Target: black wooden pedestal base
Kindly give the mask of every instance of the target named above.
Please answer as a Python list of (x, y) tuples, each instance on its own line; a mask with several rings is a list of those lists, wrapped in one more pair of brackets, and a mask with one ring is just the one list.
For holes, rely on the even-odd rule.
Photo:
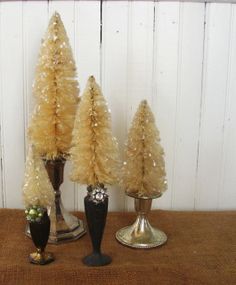
[(107, 194), (103, 200), (98, 202), (94, 201), (89, 193), (84, 200), (86, 217), (87, 219), (87, 223), (92, 243), (93, 250), (92, 254), (89, 255), (83, 258), (83, 263), (89, 266), (103, 266), (111, 263), (112, 260), (111, 257), (101, 253), (101, 244), (107, 215), (108, 207), (108, 199)]
[(99, 253), (92, 253), (92, 254), (87, 256), (82, 259), (83, 263), (88, 266), (104, 266), (110, 264), (112, 261), (111, 257), (107, 255)]

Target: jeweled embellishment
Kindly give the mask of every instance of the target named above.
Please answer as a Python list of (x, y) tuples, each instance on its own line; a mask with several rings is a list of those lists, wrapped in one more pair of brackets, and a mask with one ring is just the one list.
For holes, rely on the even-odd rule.
[(105, 189), (98, 188), (94, 188), (96, 189), (93, 189), (90, 193), (91, 200), (97, 204), (103, 202), (104, 202), (104, 201), (108, 196), (108, 194), (107, 194)]

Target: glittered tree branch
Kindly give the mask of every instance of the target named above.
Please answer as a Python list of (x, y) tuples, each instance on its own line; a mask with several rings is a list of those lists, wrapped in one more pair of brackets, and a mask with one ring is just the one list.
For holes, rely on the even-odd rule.
[(160, 144), (159, 132), (155, 125), (155, 120), (150, 108), (148, 105), (146, 99), (140, 103), (138, 110), (135, 115), (130, 129), (128, 135), (128, 140), (125, 152), (125, 160), (122, 171), (122, 183), (127, 193), (139, 197), (153, 197), (158, 195), (165, 191), (167, 187), (164, 158), (164, 151)]
[(24, 182), (23, 185), (23, 198), (26, 208), (32, 206), (51, 207), (54, 203), (54, 191), (51, 183), (42, 160), (40, 156), (36, 153), (32, 147), (29, 147), (29, 149), (26, 162)]
[(41, 156), (47, 159), (53, 159), (66, 156), (68, 154), (72, 137), (72, 132), (78, 99), (79, 88), (76, 79), (76, 68), (72, 52), (67, 35), (59, 14), (55, 13), (50, 20), (49, 25), (40, 50), (38, 62), (36, 69), (36, 75), (33, 87), (33, 92), (36, 99), (36, 105), (29, 128), (29, 138), (35, 149)]
[(94, 77), (92, 75), (89, 79), (77, 111), (73, 133), (71, 153), (72, 165), (73, 167), (71, 177), (72, 180), (82, 184), (90, 185), (94, 186), (98, 184), (113, 184), (117, 182), (118, 164), (119, 166), (118, 157), (118, 146), (116, 140), (112, 135), (110, 114), (100, 88), (96, 82)]

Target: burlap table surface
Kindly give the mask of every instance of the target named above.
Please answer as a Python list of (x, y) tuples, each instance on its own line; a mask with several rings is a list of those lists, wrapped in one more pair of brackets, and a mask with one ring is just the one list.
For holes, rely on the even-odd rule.
[[(228, 212), (187, 212), (153, 211), (150, 215), (150, 222), (164, 231), (168, 236), (168, 242), (163, 246), (155, 249), (143, 250), (132, 249), (121, 245), (115, 240), (115, 232), (122, 227), (133, 222), (135, 213), (109, 213), (103, 240), (103, 251), (113, 257), (113, 262), (108, 266), (97, 268), (90, 268), (83, 265), (81, 259), (91, 251), (91, 245), (88, 234), (78, 241), (60, 245), (48, 245), (47, 250), (55, 254), (56, 262), (43, 266), (31, 265), (28, 261), (28, 254), (34, 250), (33, 242), (24, 235), (25, 221), (23, 211), (2, 209), (0, 213), (0, 284), (58, 284), (66, 284), (70, 285), (77, 284), (92, 285), (145, 284), (187, 284), (222, 284), (227, 285), (236, 283), (236, 211)], [(76, 213), (80, 218), (84, 217), (83, 213)]]

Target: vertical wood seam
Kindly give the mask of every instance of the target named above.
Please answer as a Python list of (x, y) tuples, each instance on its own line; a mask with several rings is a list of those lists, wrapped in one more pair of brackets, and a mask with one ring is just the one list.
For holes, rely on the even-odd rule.
[(171, 189), (171, 209), (173, 209), (173, 205), (175, 196), (174, 182), (175, 178), (176, 156), (177, 148), (177, 141), (178, 115), (179, 101), (181, 94), (181, 78), (182, 58), (182, 52), (183, 32), (183, 17), (184, 3), (180, 2), (179, 5), (179, 9), (178, 38), (177, 59), (177, 76), (176, 74), (177, 79), (176, 94), (175, 108), (175, 112), (174, 137), (174, 141), (173, 148), (174, 150), (172, 170), (171, 184), (172, 182)]
[[(152, 99), (151, 104), (154, 105), (155, 105), (155, 98), (159, 97), (158, 96), (157, 90), (158, 80), (157, 66), (158, 66), (157, 60), (158, 42), (158, 28), (159, 10), (159, 5), (158, 0), (154, 0), (153, 25), (153, 53), (152, 57), (153, 57), (152, 76), (153, 87), (152, 90)], [(156, 120), (157, 119), (157, 115), (155, 115)]]
[(228, 43), (228, 47), (227, 51), (228, 53), (227, 68), (226, 83), (224, 109), (224, 114), (222, 130), (222, 136), (221, 155), (221, 159), (220, 182), (218, 186), (217, 193), (217, 209), (219, 209), (220, 203), (220, 199), (219, 201), (220, 195), (220, 191), (223, 191), (224, 182), (225, 164), (225, 155), (226, 157), (225, 150), (226, 152), (225, 147), (227, 137), (227, 127), (226, 123), (228, 114), (230, 109), (230, 93), (229, 95), (230, 90), (231, 78), (231, 70), (232, 64), (231, 60), (232, 56), (232, 41), (233, 19), (234, 15), (233, 13), (232, 4), (230, 4), (230, 15), (229, 22)]
[[(123, 144), (121, 148), (121, 146), (119, 147), (123, 150), (126, 142), (127, 141), (128, 129), (128, 80), (129, 82), (128, 77), (128, 40), (129, 32), (128, 34), (129, 22), (129, 4), (128, 2), (127, 12), (127, 16), (126, 14), (127, 20), (126, 43), (126, 79), (125, 90), (126, 94), (125, 103), (126, 101), (124, 116), (124, 121), (125, 123), (124, 128), (124, 132), (125, 134)], [(123, 186), (121, 185), (120, 187), (123, 192), (123, 211), (127, 211), (127, 209), (128, 205), (126, 195)], [(124, 150), (121, 162), (121, 167), (123, 167), (123, 166)], [(122, 176), (122, 173), (121, 174)], [(121, 178), (122, 180), (122, 177)]]
[(156, 12), (157, 14), (156, 7), (156, 0), (153, 0), (153, 22), (152, 31), (153, 33), (152, 42), (153, 40), (152, 45), (152, 75), (151, 80), (152, 84), (151, 101), (151, 105), (152, 107), (154, 103), (154, 99), (156, 88), (155, 83), (155, 79), (157, 64), (157, 53), (156, 51), (157, 47), (156, 30)]
[(47, 17), (49, 20), (50, 7), (50, 1), (52, 0), (47, 0)]
[(28, 44), (28, 35), (26, 34), (25, 23), (25, 8), (27, 4), (27, 2), (21, 2), (22, 7), (21, 8), (22, 17), (21, 21), (22, 29), (22, 70), (23, 94), (23, 110), (24, 130), (24, 160), (26, 159), (26, 155), (27, 137), (28, 116), (29, 106), (29, 102), (28, 98), (29, 98), (28, 90), (27, 85), (28, 87), (28, 73), (26, 61), (27, 61), (28, 47), (27, 42)]
[(104, 48), (105, 49), (103, 34), (104, 32), (104, 27), (103, 23), (104, 17), (104, 8), (103, 4), (104, 4), (103, 0), (100, 0), (100, 34), (99, 38), (100, 42), (99, 49), (100, 47), (100, 54), (99, 52), (100, 57), (99, 61), (100, 69), (100, 83), (101, 87), (104, 87), (105, 82), (103, 82), (104, 78), (103, 78), (104, 76), (103, 71), (105, 74), (105, 63), (103, 61), (103, 54), (105, 54)]
[[(127, 17), (128, 15), (127, 22), (127, 82), (126, 87), (127, 91), (126, 106), (126, 127), (127, 133), (126, 131), (127, 136), (126, 138), (126, 142), (127, 144), (128, 130), (129, 132), (130, 116), (131, 111), (128, 98), (129, 99), (128, 95), (129, 89), (130, 83), (129, 85), (130, 63), (130, 52), (131, 48), (130, 46), (132, 41), (132, 37), (131, 33), (132, 29), (132, 6), (132, 1), (128, 1), (128, 6)], [(125, 199), (124, 200), (124, 207), (125, 211), (129, 211), (129, 205), (128, 200), (129, 200), (128, 196), (124, 194)]]
[(54, 0), (47, 0), (47, 6), (48, 16), (47, 14), (48, 21), (49, 23), (49, 20), (51, 12), (51, 8), (52, 2)]
[[(74, 30), (74, 34), (73, 32), (74, 40), (74, 59), (77, 64), (78, 53), (77, 50), (78, 50), (77, 46), (76, 35), (78, 31), (78, 22), (77, 24), (78, 16), (78, 11), (76, 3), (76, 1), (73, 1), (74, 5), (73, 6), (73, 12)], [(73, 186), (74, 200), (74, 210), (77, 211), (78, 211), (79, 204), (78, 201), (79, 197), (78, 192), (78, 188), (77, 183), (73, 182)], [(78, 81), (79, 73), (79, 66), (76, 65), (77, 71), (77, 79)], [(79, 83), (79, 88), (81, 88), (80, 84)], [(80, 93), (79, 96), (81, 94), (81, 90), (80, 89)], [(80, 3), (79, 1), (78, 4)]]
[[(128, 99), (129, 81), (129, 47), (130, 41), (129, 43), (130, 25), (130, 11), (131, 3), (132, 2), (128, 1), (127, 16), (127, 35), (126, 39), (127, 43), (126, 48), (126, 72), (127, 76), (126, 85), (126, 101), (125, 111), (126, 117), (125, 121), (126, 121), (124, 128), (125, 126), (125, 134), (126, 134), (124, 143), (126, 144), (127, 140), (129, 126), (128, 125), (129, 103)], [(123, 207), (124, 211), (128, 211), (129, 210), (128, 199), (125, 193), (124, 194), (124, 198)], [(123, 186), (122, 184), (121, 189), (121, 191), (124, 191)], [(123, 166), (123, 160), (122, 162), (122, 168)], [(125, 157), (124, 158), (125, 160)], [(122, 173), (121, 174), (122, 176)]]
[[(6, 190), (5, 171), (4, 164), (5, 166), (4, 149), (4, 139), (3, 120), (3, 86), (2, 88), (3, 80), (2, 76), (3, 72), (2, 65), (0, 65), (0, 111), (0, 155), (1, 163), (0, 167), (1, 175), (1, 182), (0, 180), (1, 186), (1, 191), (2, 203), (2, 207), (5, 208), (6, 204)], [(0, 39), (2, 35), (2, 4), (0, 1)], [(2, 41), (0, 41), (0, 60), (2, 57)]]
[[(151, 102), (151, 106), (157, 106), (155, 105), (158, 100), (159, 99), (157, 99), (159, 95), (158, 92), (158, 71), (157, 73), (158, 68), (158, 64), (157, 60), (158, 56), (158, 28), (159, 12), (159, 2), (158, 0), (154, 0), (153, 22), (153, 56), (152, 54), (153, 60), (152, 79), (153, 84)], [(157, 119), (158, 115), (157, 116), (156, 111), (154, 114), (157, 126), (158, 128), (158, 123)], [(164, 156), (165, 154), (165, 149), (164, 151)]]
[(208, 21), (209, 23), (210, 17), (210, 8), (209, 4), (205, 3), (204, 6), (204, 12), (203, 33), (203, 37), (202, 54), (202, 58), (201, 79), (201, 90), (199, 114), (198, 136), (197, 149), (196, 167), (195, 174), (195, 179), (194, 200), (194, 211), (198, 205), (199, 199), (199, 195), (200, 195), (198, 187), (199, 164), (200, 154), (201, 142), (202, 122), (204, 115), (205, 96), (206, 86), (207, 69), (208, 53), (208, 45), (207, 36), (209, 32), (209, 26), (207, 22)]

